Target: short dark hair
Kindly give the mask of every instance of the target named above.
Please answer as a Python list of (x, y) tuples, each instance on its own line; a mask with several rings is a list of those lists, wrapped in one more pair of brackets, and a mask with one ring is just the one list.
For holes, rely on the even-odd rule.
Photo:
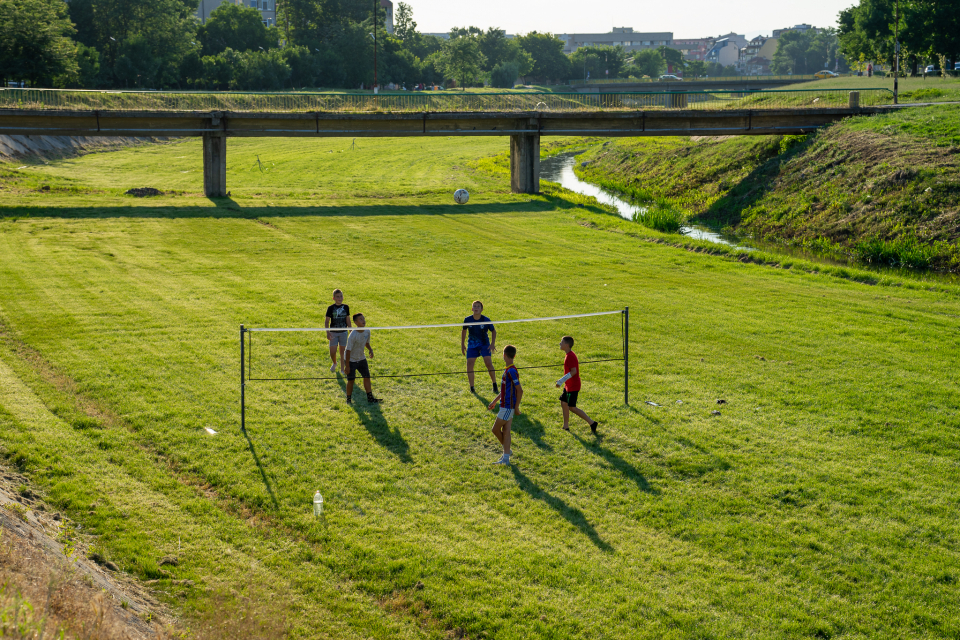
[(571, 336), (565, 336), (562, 338), (562, 342), (566, 344), (571, 348), (574, 346), (574, 338)]
[(474, 304), (480, 304), (481, 308), (482, 309), (483, 309), (483, 305), (482, 301), (478, 300), (476, 300), (472, 303), (471, 307)]
[(355, 322), (356, 321), (358, 317), (362, 317), (363, 315), (363, 314), (359, 312), (354, 314), (353, 314), (352, 318)]
[(332, 295), (335, 296), (339, 293), (339, 294), (343, 295), (343, 291), (338, 288), (333, 291)]
[(512, 345), (507, 345), (503, 350), (504, 355), (512, 359), (515, 358), (517, 351), (516, 347)]

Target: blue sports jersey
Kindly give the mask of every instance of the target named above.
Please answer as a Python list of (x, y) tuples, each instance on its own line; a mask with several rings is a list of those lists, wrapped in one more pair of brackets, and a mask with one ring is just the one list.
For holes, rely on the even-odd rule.
[(490, 319), (482, 314), (478, 321), (471, 315), (465, 318), (463, 323), (473, 323), (466, 328), (468, 332), (468, 347), (477, 347), (486, 346), (490, 344), (488, 333), (494, 329), (494, 327)]
[(518, 369), (513, 365), (511, 365), (502, 373), (501, 386), (502, 395), (500, 404), (501, 408), (514, 408), (516, 399), (516, 393), (514, 385), (520, 386)]

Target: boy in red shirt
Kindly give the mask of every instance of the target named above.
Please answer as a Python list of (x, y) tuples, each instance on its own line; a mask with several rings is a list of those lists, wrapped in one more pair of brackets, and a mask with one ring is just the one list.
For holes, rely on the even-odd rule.
[(564, 390), (560, 397), (563, 414), (563, 429), (569, 431), (569, 415), (571, 411), (589, 424), (592, 433), (596, 434), (598, 423), (591, 418), (582, 410), (577, 407), (578, 394), (581, 387), (581, 382), (579, 374), (579, 364), (577, 356), (573, 352), (574, 339), (570, 336), (563, 336), (560, 345), (561, 350), (565, 352), (564, 367), (565, 375), (557, 381), (556, 387), (564, 386)]

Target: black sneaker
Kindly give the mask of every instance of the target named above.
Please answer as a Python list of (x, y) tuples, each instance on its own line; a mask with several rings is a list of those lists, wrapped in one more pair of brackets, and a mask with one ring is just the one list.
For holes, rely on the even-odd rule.
[(382, 399), (374, 397), (372, 394), (368, 394), (367, 399), (368, 403), (374, 404), (382, 402)]
[(470, 388), (470, 392), (474, 394), (476, 393), (475, 389), (472, 385)]
[(493, 383), (492, 388), (493, 386), (493, 393), (495, 394), (499, 393), (498, 387), (496, 383)]
[(346, 403), (349, 404), (347, 405), (352, 404), (352, 397), (350, 396), (346, 396)]
[(594, 421), (590, 426), (592, 434), (596, 434), (597, 432), (598, 422)]

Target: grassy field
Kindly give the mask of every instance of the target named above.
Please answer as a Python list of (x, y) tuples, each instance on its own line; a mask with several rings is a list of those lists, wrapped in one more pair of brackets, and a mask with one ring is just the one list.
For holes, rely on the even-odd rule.
[[(960, 101), (960, 78), (956, 77), (939, 78), (931, 77), (918, 77), (900, 78), (898, 82), (899, 97), (901, 102), (935, 102)], [(789, 88), (802, 89), (818, 89), (834, 85), (838, 87), (853, 89), (878, 88), (886, 88), (892, 91), (894, 87), (894, 77), (860, 77), (845, 77), (813, 81), (790, 86)]]
[(960, 155), (960, 105), (935, 105), (876, 116), (851, 118), (810, 136), (702, 138), (623, 138), (606, 145), (594, 144), (584, 156), (590, 165), (576, 169), (584, 178), (644, 200), (665, 198), (692, 218), (713, 226), (726, 226), (757, 237), (801, 245), (876, 265), (956, 271), (960, 263), (958, 212), (960, 208)]
[[(199, 143), (193, 141), (3, 167), (0, 233), (0, 440), (4, 455), (84, 527), (99, 553), (152, 585), (196, 629), (219, 627), (222, 637), (396, 638), (948, 638), (960, 635), (960, 531), (956, 487), (960, 477), (960, 404), (956, 392), (960, 289), (866, 277), (874, 286), (857, 283), (853, 271), (824, 272), (809, 264), (691, 251), (548, 184), (542, 196), (511, 196), (504, 166), (505, 140), (483, 138), (358, 141), (229, 141), (229, 199), (201, 198)], [(561, 432), (554, 369), (523, 370), (524, 414), (515, 420), (515, 466), (497, 469), (486, 385), (473, 397), (462, 376), (374, 380), (384, 405), (344, 405), (343, 382), (250, 383), (247, 433), (239, 431), (238, 326), (318, 326), (334, 286), (374, 325), (458, 322), (479, 297), (494, 320), (631, 308), (631, 407), (624, 407), (619, 363), (585, 365), (582, 405), (602, 423), (596, 439), (583, 424)], [(559, 362), (558, 338), (573, 332), (581, 358), (618, 357), (621, 326), (612, 318), (502, 326), (499, 344), (516, 343), (521, 366)], [(457, 330), (374, 334), (373, 373), (458, 370), (462, 366)], [(327, 360), (318, 334), (255, 335), (254, 372), (325, 375)], [(136, 200), (121, 192), (144, 185), (173, 193)], [(327, 502), (323, 519), (311, 516), (311, 495), (320, 488)], [(471, 190), (470, 204), (452, 205), (454, 186)], [(178, 555), (177, 567), (158, 567), (164, 555)]]

